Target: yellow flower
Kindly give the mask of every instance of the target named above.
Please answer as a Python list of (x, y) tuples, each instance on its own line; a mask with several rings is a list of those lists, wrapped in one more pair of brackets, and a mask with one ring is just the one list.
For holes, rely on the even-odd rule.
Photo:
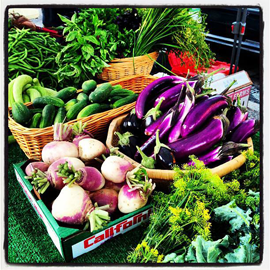
[(141, 247), (146, 247), (147, 246), (147, 242), (144, 240), (143, 240), (141, 245), (143, 246)]
[(135, 250), (139, 250), (142, 246), (141, 244), (138, 244), (136, 248), (135, 249)]
[(157, 250), (153, 248), (152, 247), (151, 252), (154, 256), (157, 256), (158, 254), (158, 250)]
[(162, 254), (160, 255), (159, 255), (157, 259), (157, 263), (161, 263), (163, 261), (164, 255)]

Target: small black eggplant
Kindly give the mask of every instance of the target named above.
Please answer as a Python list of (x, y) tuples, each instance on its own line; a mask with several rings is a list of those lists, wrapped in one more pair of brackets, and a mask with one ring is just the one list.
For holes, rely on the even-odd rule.
[(154, 153), (157, 164), (161, 166), (162, 168), (167, 169), (172, 169), (172, 168), (176, 162), (173, 152), (168, 146), (160, 142), (159, 137), (159, 130), (157, 130), (156, 133), (156, 145), (154, 149)]
[(135, 112), (135, 109), (133, 109), (125, 118), (122, 124), (122, 130), (127, 131), (135, 135), (139, 135), (141, 131), (141, 122), (143, 122), (139, 119), (138, 118)]
[(118, 136), (119, 140), (118, 143), (119, 149), (119, 151), (128, 156), (131, 158), (134, 158), (134, 156), (137, 150), (136, 147), (139, 143), (139, 139), (131, 133), (130, 132), (126, 132), (123, 134), (121, 134), (118, 132), (113, 133)]

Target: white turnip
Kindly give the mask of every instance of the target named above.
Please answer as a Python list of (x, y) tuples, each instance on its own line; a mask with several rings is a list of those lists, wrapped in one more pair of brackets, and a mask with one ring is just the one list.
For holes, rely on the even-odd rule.
[(97, 230), (102, 228), (110, 219), (108, 212), (103, 210), (109, 207), (108, 206), (98, 207), (97, 205), (93, 205), (91, 200), (87, 192), (81, 187), (77, 185), (68, 185), (63, 188), (58, 196), (55, 200), (52, 205), (52, 214), (54, 218), (58, 221), (70, 224), (83, 224), (89, 220), (91, 231)]
[(33, 162), (29, 163), (25, 169), (25, 172), (27, 176), (31, 176), (35, 170), (36, 169), (38, 169), (43, 172), (46, 172), (49, 166), (49, 165), (45, 163), (40, 161), (35, 161), (37, 162)]
[(127, 184), (122, 187), (118, 195), (118, 208), (120, 212), (125, 213), (129, 213), (141, 208), (147, 204), (148, 198), (151, 194), (155, 187), (155, 184), (152, 184), (152, 179), (149, 180), (145, 169), (138, 166), (132, 171), (127, 173), (127, 177), (126, 178)]
[(83, 139), (79, 141), (79, 156), (83, 161), (87, 162), (99, 157), (103, 154), (105, 154), (107, 153), (107, 149), (105, 145), (101, 142), (98, 140), (91, 138), (86, 138), (88, 139)]
[(65, 124), (60, 123), (56, 123), (54, 126), (54, 141), (50, 142), (51, 143), (46, 144), (42, 150), (42, 160), (47, 164), (51, 164), (55, 161), (58, 160), (63, 157), (78, 157), (79, 155), (78, 149), (76, 145), (68, 141), (71, 139), (72, 132), (72, 128), (69, 126)]
[(85, 129), (87, 123), (86, 122), (83, 126), (81, 121), (80, 121), (75, 124), (74, 124), (72, 128), (73, 130), (73, 135), (75, 135), (75, 136), (72, 142), (78, 147), (79, 147), (79, 142), (83, 139), (89, 138), (93, 138), (93, 135)]
[(101, 167), (101, 172), (105, 178), (107, 180), (111, 181), (115, 183), (121, 183), (125, 181), (127, 172), (133, 169), (133, 167), (131, 163), (124, 159), (120, 157), (116, 156), (110, 156), (106, 158)]
[(114, 213), (116, 211), (118, 204), (118, 194), (115, 190), (111, 189), (101, 189), (99, 190), (94, 192), (90, 194), (90, 197), (93, 203), (97, 203), (100, 206), (109, 205), (109, 207), (106, 211), (110, 214)]

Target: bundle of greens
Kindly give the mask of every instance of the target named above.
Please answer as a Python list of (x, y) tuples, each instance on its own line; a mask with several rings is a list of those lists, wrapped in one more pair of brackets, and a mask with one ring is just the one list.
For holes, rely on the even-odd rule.
[(89, 8), (83, 9), (77, 14), (74, 14), (70, 20), (60, 15), (61, 20), (66, 24), (62, 34), (66, 36), (66, 44), (56, 57), (56, 63), (58, 64), (59, 68), (56, 74), (59, 82), (72, 80), (73, 83), (78, 85), (82, 82), (94, 77), (96, 74), (101, 73), (103, 68), (108, 66), (108, 62), (115, 58), (120, 56), (125, 57), (129, 55), (133, 46), (134, 32), (132, 29), (128, 30), (125, 28), (120, 31), (118, 26), (115, 22), (116, 18), (124, 12), (124, 9), (102, 8)]
[[(223, 181), (219, 176), (212, 174), (211, 170), (207, 169), (203, 163), (193, 157), (193, 166), (184, 165), (185, 174), (179, 167), (175, 167), (176, 176), (170, 193), (165, 195), (161, 192), (156, 192), (153, 196), (153, 213), (150, 218), (150, 223), (147, 229), (143, 240), (128, 257), (127, 261), (132, 263), (163, 262), (204, 262), (216, 260), (216, 262), (236, 262), (236, 258), (241, 252), (245, 254), (237, 262), (258, 262), (259, 236), (259, 192), (255, 193), (246, 189), (241, 188), (241, 183), (235, 179)], [(247, 160), (253, 160), (257, 158), (250, 151), (246, 151)], [(209, 258), (197, 258), (197, 254), (208, 254)], [(224, 222), (230, 223), (225, 231)], [(250, 251), (254, 253), (252, 258), (248, 257)], [(218, 248), (224, 249), (226, 246), (226, 252), (221, 252)], [(249, 242), (251, 246), (246, 246)], [(225, 234), (221, 235), (222, 230)], [(255, 165), (247, 162), (247, 164)]]

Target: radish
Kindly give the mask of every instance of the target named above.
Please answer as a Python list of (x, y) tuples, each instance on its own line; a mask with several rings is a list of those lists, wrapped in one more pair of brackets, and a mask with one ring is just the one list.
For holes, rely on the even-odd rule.
[(102, 189), (90, 194), (91, 201), (95, 203), (96, 203), (100, 206), (109, 205), (109, 207), (106, 211), (110, 214), (114, 213), (116, 211), (118, 204), (118, 194), (115, 190), (111, 189)]
[(83, 139), (79, 141), (79, 156), (84, 162), (90, 161), (102, 155), (107, 153), (107, 149), (105, 145), (101, 142), (95, 139), (91, 138), (86, 138), (88, 139)]
[(91, 232), (98, 229), (101, 229), (110, 219), (108, 212), (103, 209), (108, 209), (108, 205), (98, 207), (96, 203), (94, 207), (91, 200), (87, 192), (81, 187), (77, 185), (68, 185), (63, 188), (58, 196), (54, 201), (52, 205), (52, 214), (54, 218), (58, 221), (70, 224), (84, 224), (86, 221), (88, 226), (90, 221)]
[(80, 160), (76, 158), (68, 157), (64, 157), (52, 163), (49, 167), (47, 172), (46, 173), (41, 171), (41, 170), (36, 169), (35, 173), (31, 174), (33, 175), (24, 177), (27, 179), (31, 179), (34, 186), (40, 194), (43, 194), (47, 189), (50, 185), (54, 188), (60, 190), (64, 187), (65, 183), (63, 181), (64, 179), (62, 174), (61, 176), (61, 172), (64, 170), (69, 170), (72, 165), (74, 169), (77, 170), (81, 168), (85, 167), (84, 163)]
[(70, 140), (72, 133), (72, 128), (69, 126), (65, 124), (65, 125), (61, 123), (56, 123), (54, 126), (54, 141), (50, 142), (51, 143), (46, 144), (42, 150), (42, 160), (49, 165), (63, 157), (77, 157), (79, 156), (78, 149), (75, 144), (67, 141)]
[(126, 184), (126, 182), (119, 183), (115, 183), (111, 181), (105, 180), (105, 183), (104, 188), (111, 189), (115, 190), (117, 193), (119, 192), (122, 187), (122, 186)]
[(73, 139), (73, 143), (78, 147), (80, 141), (83, 139), (89, 138), (93, 138), (93, 135), (85, 129), (86, 126), (86, 122), (83, 126), (81, 121), (80, 121), (75, 124), (74, 124), (72, 128), (73, 130), (73, 135), (75, 135), (75, 138)]
[(98, 190), (102, 188), (105, 184), (105, 180), (103, 176), (96, 168), (92, 167), (85, 167), (79, 168), (77, 171), (72, 165), (70, 169), (62, 169), (58, 170), (58, 176), (62, 176), (64, 180), (63, 181), (64, 185), (65, 184), (69, 183), (69, 185), (75, 183), (79, 185), (84, 189), (90, 192)]
[(149, 180), (147, 173), (145, 169), (140, 167), (140, 165), (132, 171), (127, 173), (127, 177), (126, 178), (127, 184), (122, 187), (118, 195), (118, 209), (123, 213), (129, 213), (141, 208), (147, 204), (148, 198), (151, 194), (155, 187), (155, 184), (152, 184), (152, 179)]
[(111, 181), (115, 183), (121, 183), (125, 181), (127, 172), (133, 169), (133, 165), (131, 163), (124, 159), (120, 157), (116, 156), (109, 156), (103, 163), (101, 167), (101, 172), (105, 178), (107, 180)]
[(35, 162), (32, 162), (28, 164), (25, 170), (25, 172), (27, 176), (31, 176), (35, 170), (36, 169), (38, 169), (43, 172), (47, 171), (47, 170), (49, 166), (49, 165), (43, 162), (39, 161)]

